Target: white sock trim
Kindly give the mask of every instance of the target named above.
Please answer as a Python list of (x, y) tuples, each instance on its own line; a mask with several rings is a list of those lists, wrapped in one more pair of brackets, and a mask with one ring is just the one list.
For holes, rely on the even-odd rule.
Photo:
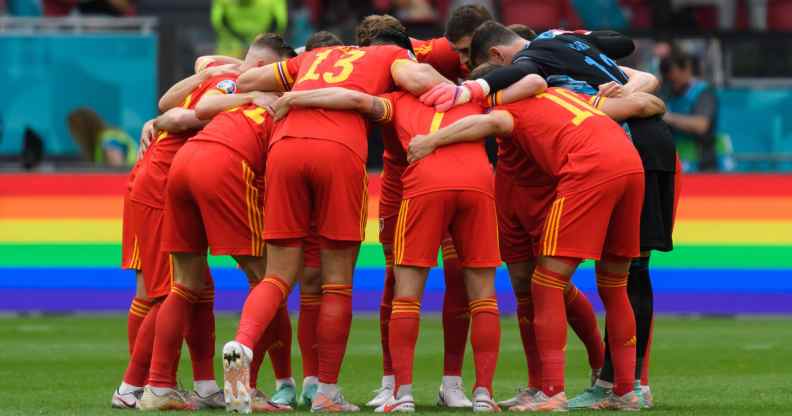
[(295, 382), (293, 378), (289, 377), (290, 378), (276, 379), (275, 384), (276, 386), (276, 390), (281, 388), (284, 384), (288, 384), (292, 386), (295, 386)]
[(330, 398), (332, 398), (336, 396), (338, 392), (338, 388), (336, 384), (329, 384), (321, 383), (320, 381), (318, 388), (318, 393), (322, 394)]
[(390, 388), (392, 389), (395, 385), (395, 375), (383, 375), (381, 383), (381, 387), (386, 388)]
[(193, 388), (198, 395), (202, 397), (207, 397), (220, 391), (215, 380), (195, 380), (194, 383)]

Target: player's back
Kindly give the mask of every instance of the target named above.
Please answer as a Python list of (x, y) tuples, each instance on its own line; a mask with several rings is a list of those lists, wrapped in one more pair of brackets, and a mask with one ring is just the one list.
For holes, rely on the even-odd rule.
[(543, 33), (530, 43), (528, 47), (517, 54), (514, 59), (515, 63), (525, 60), (529, 60), (538, 66), (542, 75), (546, 78), (549, 85), (563, 87), (582, 93), (592, 95), (597, 93), (597, 87), (602, 84), (613, 81), (623, 84), (627, 82), (627, 77), (613, 60), (590, 43), (573, 33), (558, 31), (549, 31)]
[[(392, 90), (394, 85), (391, 75), (391, 67), (400, 59), (410, 59), (406, 50), (394, 45), (378, 45), (366, 47), (343, 46), (322, 48), (311, 51), (280, 64), (275, 68), (284, 74), (283, 79), (293, 91), (310, 90), (331, 87), (341, 87), (373, 95), (378, 95)], [(341, 111), (312, 108), (296, 108), (291, 110), (277, 130), (272, 144), (285, 137), (308, 138), (331, 140), (346, 145), (365, 161), (367, 157), (367, 123), (361, 114), (351, 111)]]
[(550, 88), (533, 98), (498, 107), (511, 113), (514, 120), (514, 130), (511, 137), (536, 161), (538, 167), (548, 174), (560, 180), (566, 180), (565, 184), (581, 183), (592, 186), (621, 174), (642, 171), (641, 161), (634, 147), (620, 126), (606, 115), (589, 104), (586, 100), (586, 96), (577, 94), (562, 88)]
[[(476, 190), (492, 195), (493, 191), (493, 183), (492, 168), (487, 157), (482, 137), (482, 141), (452, 144), (438, 148), (430, 155), (408, 166), (402, 177), (405, 198), (428, 192), (443, 190)], [(468, 104), (454, 108), (445, 113), (437, 112), (431, 107), (425, 105), (409, 93), (398, 92), (386, 95), (393, 105), (393, 124), (402, 147), (406, 150), (413, 137), (427, 134), (449, 125), (467, 116), (482, 113), (482, 108), (476, 104)]]
[(263, 175), (266, 161), (266, 152), (274, 125), (274, 121), (265, 108), (261, 108), (254, 104), (248, 104), (219, 113), (196, 135), (189, 140), (219, 143), (231, 149), (247, 160), (253, 172)]
[[(141, 169), (136, 179), (130, 194), (131, 199), (157, 207), (164, 207), (164, 196), (168, 173), (175, 154), (189, 138), (196, 134), (200, 130), (190, 130), (185, 132), (175, 133), (163, 131), (155, 138), (145, 157), (144, 165)], [(215, 91), (225, 94), (232, 94), (236, 92), (236, 75), (227, 73), (211, 77), (202, 83), (184, 99), (181, 108), (194, 110), (197, 104), (205, 94)]]

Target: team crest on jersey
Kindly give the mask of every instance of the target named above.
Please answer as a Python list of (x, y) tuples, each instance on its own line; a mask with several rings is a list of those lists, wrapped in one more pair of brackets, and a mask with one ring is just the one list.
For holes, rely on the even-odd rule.
[(216, 85), (216, 88), (222, 91), (227, 94), (234, 94), (237, 90), (237, 86), (234, 80), (227, 79), (220, 82)]

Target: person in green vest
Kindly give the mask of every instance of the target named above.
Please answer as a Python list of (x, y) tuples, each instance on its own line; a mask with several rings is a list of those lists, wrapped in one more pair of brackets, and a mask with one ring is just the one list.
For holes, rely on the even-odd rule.
[(211, 12), (211, 23), (217, 35), (217, 53), (221, 55), (230, 56), (241, 58), (250, 44), (259, 33), (274, 32), (282, 35), (287, 29), (287, 0), (213, 0)]
[(679, 51), (675, 51), (661, 62), (661, 70), (664, 82), (668, 83), (664, 97), (668, 111), (663, 118), (672, 129), (684, 171), (715, 171), (718, 167), (718, 160), (716, 148), (716, 122), (718, 111), (718, 103), (716, 94), (712, 84), (694, 77), (694, 59), (689, 54)]
[(68, 125), (70, 132), (81, 151), (84, 158), (99, 166), (122, 167), (131, 167), (137, 159), (138, 148), (135, 140), (122, 130), (108, 125), (96, 112), (88, 108), (79, 108), (68, 114)]

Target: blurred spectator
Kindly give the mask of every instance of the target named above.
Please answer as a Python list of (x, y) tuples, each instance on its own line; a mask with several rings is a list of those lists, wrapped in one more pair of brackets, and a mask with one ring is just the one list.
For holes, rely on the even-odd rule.
[(130, 166), (134, 164), (137, 156), (137, 145), (131, 137), (120, 129), (107, 125), (95, 111), (87, 108), (79, 108), (68, 114), (68, 125), (70, 132), (81, 151), (84, 158), (98, 165), (117, 167)]
[(78, 12), (84, 15), (127, 16), (136, 15), (135, 0), (43, 0), (44, 15), (53, 17), (66, 16), (74, 12)]
[(25, 17), (30, 16), (41, 16), (42, 12), (39, 0), (0, 0), (0, 14), (3, 14), (3, 8), (10, 16), (21, 16)]
[(257, 35), (263, 32), (272, 32), (283, 34), (287, 26), (287, 0), (213, 0), (211, 12), (211, 23), (217, 35), (217, 53), (228, 56), (241, 57), (249, 45)]
[(524, 24), (538, 31), (546, 29), (559, 28), (575, 29), (581, 27), (581, 22), (570, 0), (501, 0), (501, 9), (502, 23), (506, 25), (515, 24)]
[(661, 69), (664, 83), (667, 83), (665, 98), (668, 110), (663, 118), (672, 129), (683, 166), (686, 171), (713, 171), (717, 169), (716, 145), (715, 131), (718, 108), (718, 103), (714, 88), (708, 82), (695, 78), (694, 73), (694, 59), (688, 54), (675, 50), (671, 55), (661, 61)]

